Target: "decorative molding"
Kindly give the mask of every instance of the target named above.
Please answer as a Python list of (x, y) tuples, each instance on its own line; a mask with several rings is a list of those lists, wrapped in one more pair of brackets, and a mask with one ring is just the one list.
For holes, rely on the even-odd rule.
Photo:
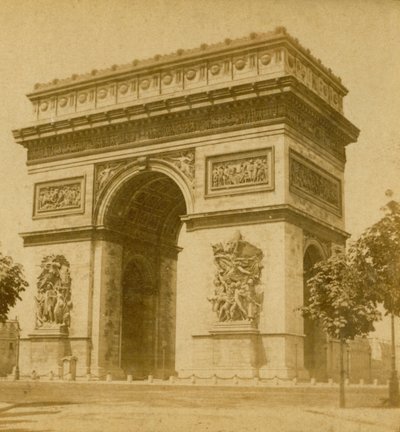
[(290, 149), (289, 158), (289, 186), (291, 191), (320, 205), (341, 216), (342, 208), (342, 192), (340, 180), (294, 151)]
[(108, 69), (101, 71), (94, 70), (88, 74), (76, 75), (62, 80), (56, 79), (49, 83), (35, 85), (35, 89), (29, 96), (34, 106), (34, 120), (46, 120), (69, 114), (73, 114), (108, 106), (139, 102), (150, 96), (164, 98), (174, 93), (206, 87), (210, 84), (231, 87), (239, 80), (250, 83), (271, 76), (293, 76), (307, 87), (338, 112), (342, 113), (342, 98), (348, 92), (331, 70), (326, 68), (284, 30), (279, 29), (274, 32), (263, 34), (254, 33), (249, 37), (205, 47), (187, 51), (181, 50), (169, 55), (159, 55), (153, 58), (120, 66), (115, 65)]
[(231, 240), (212, 245), (216, 269), (214, 283), (215, 286), (214, 295), (208, 299), (213, 305), (213, 311), (215, 311), (219, 322), (241, 322), (245, 321), (254, 325), (258, 322), (259, 315), (262, 303), (262, 292), (258, 289), (260, 282), (262, 266), (263, 252), (258, 248), (243, 239), (242, 235), (237, 231)]
[[(251, 208), (191, 214), (181, 217), (186, 226), (188, 232), (211, 228), (272, 223), (285, 221), (308, 231), (316, 233), (319, 237), (338, 244), (344, 244), (350, 234), (310, 215), (289, 205), (280, 205), (255, 208)], [(36, 231), (19, 233), (24, 243), (24, 247), (96, 240), (107, 240), (117, 242), (128, 237), (126, 232), (122, 232), (99, 226), (88, 225), (78, 227)]]
[(230, 227), (234, 226), (273, 223), (283, 221), (287, 222), (306, 230), (317, 233), (321, 237), (337, 243), (344, 243), (350, 234), (308, 213), (289, 205), (275, 205), (262, 207), (209, 212), (205, 213), (190, 214), (182, 217), (182, 221), (186, 223), (186, 228), (188, 232), (205, 229), (221, 227)]
[[(319, 113), (308, 104), (292, 93), (283, 93), (268, 96), (204, 107), (191, 109), (187, 111), (154, 116), (147, 119), (135, 120), (112, 125), (93, 128), (24, 141), (24, 145), (28, 148), (28, 164), (37, 163), (67, 157), (74, 157), (89, 153), (96, 153), (155, 142), (168, 141), (223, 131), (255, 127), (260, 125), (286, 123), (296, 129), (338, 159), (344, 162), (345, 158), (344, 146), (353, 140), (344, 130), (351, 125), (341, 117), (344, 122), (340, 127), (332, 123), (332, 118)], [(356, 131), (353, 126), (350, 132), (355, 135)]]
[(85, 190), (85, 176), (76, 177), (45, 182), (37, 183), (34, 186), (34, 201), (33, 218), (43, 218), (47, 217), (74, 214), (84, 212)]
[(206, 192), (206, 196), (214, 196), (237, 193), (254, 192), (262, 190), (273, 190), (274, 186), (274, 172), (273, 147), (262, 149), (207, 157), (206, 162), (206, 180), (205, 184)]
[(61, 332), (70, 326), (70, 312), (72, 308), (71, 293), (71, 288), (70, 265), (67, 259), (62, 255), (48, 255), (43, 258), (40, 266), (42, 271), (38, 277), (37, 288), (37, 296), (35, 297), (36, 309), (36, 322), (35, 329), (45, 332)]

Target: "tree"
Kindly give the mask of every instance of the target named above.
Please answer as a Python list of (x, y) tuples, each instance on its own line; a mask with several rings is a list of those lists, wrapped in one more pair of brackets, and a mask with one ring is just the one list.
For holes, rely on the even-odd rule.
[(315, 264), (312, 270), (312, 276), (308, 279), (307, 284), (310, 294), (307, 304), (300, 308), (303, 316), (317, 322), (330, 337), (340, 341), (340, 407), (345, 407), (344, 378), (344, 355), (346, 342), (353, 339), (357, 336), (364, 336), (374, 329), (373, 323), (381, 317), (373, 300), (363, 295), (363, 284), (359, 284), (364, 275), (358, 274), (357, 269), (353, 264), (351, 254), (346, 255), (335, 250), (331, 257)]
[(8, 256), (5, 256), (0, 253), (0, 322), (4, 322), (7, 318), (7, 315), (11, 307), (15, 306), (17, 300), (21, 300), (20, 293), (24, 291), (28, 284), (23, 276), (21, 264), (14, 263), (12, 258)]
[[(369, 275), (370, 283), (365, 283), (365, 294), (373, 301), (378, 304), (382, 304), (387, 314), (391, 316), (391, 375), (389, 385), (389, 402), (391, 406), (400, 406), (399, 387), (396, 367), (395, 322), (395, 316), (400, 317), (400, 203), (390, 200), (383, 208), (385, 215), (376, 223), (366, 229), (354, 245), (355, 255), (355, 263), (359, 271)], [(387, 190), (386, 195), (391, 198), (392, 192)]]

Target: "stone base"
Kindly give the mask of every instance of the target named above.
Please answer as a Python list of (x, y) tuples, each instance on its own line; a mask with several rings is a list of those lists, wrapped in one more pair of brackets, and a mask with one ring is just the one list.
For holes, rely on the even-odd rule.
[(33, 333), (28, 335), (28, 340), (30, 343), (30, 371), (23, 371), (30, 374), (33, 370), (39, 375), (47, 375), (52, 371), (56, 376), (59, 375), (62, 364), (62, 359), (66, 356), (71, 355), (68, 337), (67, 327), (58, 325), (44, 328), (35, 329)]
[(210, 330), (208, 335), (197, 335), (193, 336), (194, 342), (193, 373), (200, 376), (206, 376), (211, 374), (215, 374), (221, 377), (229, 377), (235, 375), (245, 377), (253, 377), (258, 376), (258, 358), (259, 332), (251, 322), (228, 322), (226, 323), (216, 323)]

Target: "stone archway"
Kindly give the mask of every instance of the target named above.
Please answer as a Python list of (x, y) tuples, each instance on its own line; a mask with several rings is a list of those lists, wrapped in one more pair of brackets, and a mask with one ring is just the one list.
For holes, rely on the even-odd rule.
[[(114, 248), (103, 260), (101, 272), (109, 274), (113, 282), (103, 287), (105, 299), (113, 299), (112, 303), (106, 304), (99, 320), (106, 320), (106, 337), (99, 352), (105, 354), (105, 368), (110, 369), (114, 368), (126, 375), (131, 374), (137, 378), (149, 376), (166, 376), (175, 373), (176, 298), (177, 263), (179, 250), (178, 239), (182, 225), (181, 216), (186, 214), (186, 200), (180, 188), (172, 178), (162, 172), (147, 170), (128, 176), (126, 171), (122, 174), (124, 179), (110, 196), (103, 214), (102, 228), (108, 235)], [(118, 337), (119, 347), (117, 349), (115, 341)], [(120, 272), (115, 270), (120, 265)]]
[[(308, 318), (304, 318), (304, 366), (310, 376), (318, 381), (327, 381), (327, 340), (326, 335), (318, 325), (318, 324)], [(311, 275), (312, 267), (319, 261), (325, 259), (325, 254), (322, 248), (315, 240), (306, 245), (303, 261), (303, 284), (304, 288), (303, 293), (303, 301), (306, 305), (309, 300), (309, 291), (307, 287), (307, 281)]]

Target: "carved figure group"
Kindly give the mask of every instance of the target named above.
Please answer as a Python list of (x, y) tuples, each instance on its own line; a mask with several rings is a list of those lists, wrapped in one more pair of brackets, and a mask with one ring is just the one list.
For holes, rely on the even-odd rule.
[(208, 299), (213, 305), (213, 309), (216, 313), (217, 317), (220, 322), (229, 321), (245, 321), (255, 322), (258, 318), (261, 305), (261, 295), (257, 292), (256, 288), (260, 281), (261, 271), (262, 267), (261, 262), (263, 255), (261, 250), (244, 240), (238, 231), (231, 241), (212, 245), (214, 256), (214, 261), (217, 268), (214, 281), (215, 288), (214, 295)]
[(71, 292), (71, 281), (68, 261), (61, 255), (51, 255), (43, 258), (41, 265), (42, 271), (38, 278), (37, 287), (37, 296), (35, 297), (36, 307), (36, 328), (47, 327), (51, 327), (55, 325), (59, 325), (70, 326), (70, 310), (72, 309)]
[(212, 173), (212, 187), (225, 187), (233, 185), (249, 184), (268, 183), (269, 173), (267, 157), (261, 157), (259, 158), (250, 158), (234, 161), (227, 161), (213, 164)]
[(339, 181), (330, 180), (313, 170), (299, 162), (293, 158), (291, 159), (290, 174), (290, 180), (291, 184), (320, 199), (338, 207), (340, 206), (340, 202)]
[(64, 208), (79, 207), (81, 202), (80, 184), (67, 184), (69, 185), (55, 186), (45, 187), (41, 188), (39, 192), (38, 203), (38, 209), (39, 211), (60, 209)]

